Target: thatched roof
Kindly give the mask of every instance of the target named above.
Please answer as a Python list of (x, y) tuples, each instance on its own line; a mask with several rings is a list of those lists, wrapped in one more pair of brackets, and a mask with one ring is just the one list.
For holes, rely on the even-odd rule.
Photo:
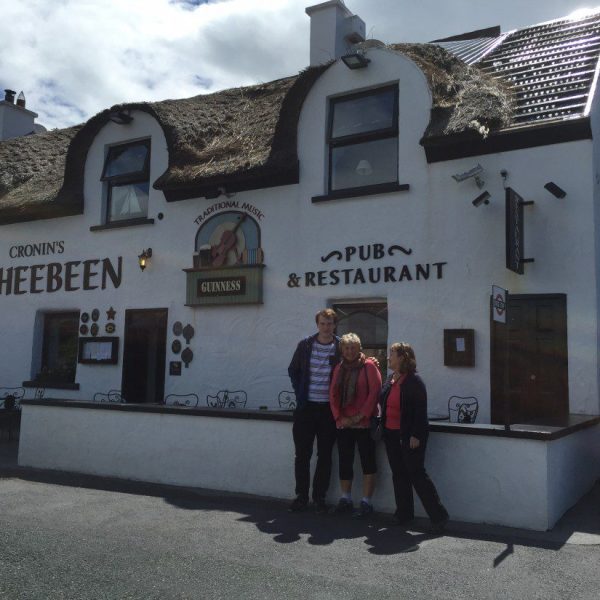
[[(83, 209), (83, 181), (86, 156), (93, 139), (115, 111), (139, 110), (151, 114), (164, 130), (169, 156), (168, 168), (152, 185), (164, 192), (168, 201), (206, 195), (222, 186), (231, 192), (298, 182), (297, 129), (300, 111), (305, 98), (315, 82), (330, 65), (308, 69), (296, 76), (258, 85), (232, 89), (187, 99), (117, 105), (100, 113), (78, 127), (25, 137), (0, 143), (0, 224), (56, 216), (81, 213)], [(396, 44), (385, 47), (390, 51), (404, 54), (421, 68), (431, 87), (433, 104), (430, 122), (421, 142), (427, 148), (459, 138), (469, 145), (475, 139), (481, 145), (482, 138), (498, 130), (509, 131), (515, 126), (515, 108), (526, 102), (521, 94), (515, 99), (510, 79), (488, 67), (484, 69), (467, 64), (437, 44)], [(514, 34), (505, 38), (507, 44)]]
[(2, 223), (17, 222), (49, 217), (56, 217), (82, 213), (80, 204), (71, 196), (59, 193), (64, 184), (65, 162), (68, 148), (74, 136), (83, 127), (79, 126), (11, 139), (0, 143), (0, 218)]
[(480, 133), (484, 130), (496, 129), (510, 125), (514, 106), (512, 89), (509, 85), (484, 73), (476, 67), (470, 66), (444, 49), (434, 44), (392, 44), (387, 47), (405, 55), (418, 65), (428, 80), (432, 93), (433, 103), (431, 119), (428, 127), (424, 135), (424, 139), (476, 130)]

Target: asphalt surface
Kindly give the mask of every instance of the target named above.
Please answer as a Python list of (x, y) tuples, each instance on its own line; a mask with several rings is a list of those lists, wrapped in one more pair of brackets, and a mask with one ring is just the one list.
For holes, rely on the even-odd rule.
[(0, 445), (0, 599), (230, 599), (371, 599), (436, 598), (517, 599), (596, 599), (600, 598), (600, 489), (596, 489), (551, 532), (543, 533), (451, 522), (445, 535), (436, 537), (427, 533), (427, 520), (418, 520), (409, 532), (392, 526), (387, 515), (376, 515), (369, 523), (309, 513), (290, 514), (281, 502), (250, 497), (65, 474), (18, 469), (8, 454), (16, 452)]

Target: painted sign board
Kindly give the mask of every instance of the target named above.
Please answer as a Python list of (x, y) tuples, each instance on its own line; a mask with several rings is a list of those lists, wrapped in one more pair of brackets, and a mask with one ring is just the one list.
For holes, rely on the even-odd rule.
[(506, 302), (507, 290), (498, 286), (492, 285), (492, 313), (494, 321), (502, 323), (506, 323)]

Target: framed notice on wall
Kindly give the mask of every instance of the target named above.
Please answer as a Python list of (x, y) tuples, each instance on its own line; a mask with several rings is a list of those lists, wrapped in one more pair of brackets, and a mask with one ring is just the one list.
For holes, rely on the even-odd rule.
[(118, 360), (118, 337), (98, 337), (94, 338), (80, 338), (79, 343), (78, 362), (84, 364), (117, 364)]
[(444, 329), (444, 365), (458, 367), (473, 367), (475, 364), (474, 341), (474, 329)]

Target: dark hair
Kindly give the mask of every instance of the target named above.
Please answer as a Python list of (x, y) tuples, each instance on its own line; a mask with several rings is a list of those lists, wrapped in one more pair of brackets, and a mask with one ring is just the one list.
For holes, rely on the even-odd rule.
[(390, 352), (395, 352), (400, 357), (405, 355), (408, 359), (407, 363), (408, 371), (412, 373), (416, 372), (417, 366), (414, 350), (410, 344), (403, 342), (393, 343), (390, 348)]
[(337, 314), (333, 309), (329, 308), (319, 311), (315, 316), (315, 322), (318, 324), (319, 317), (321, 317), (329, 319), (333, 319), (334, 324), (337, 323)]

